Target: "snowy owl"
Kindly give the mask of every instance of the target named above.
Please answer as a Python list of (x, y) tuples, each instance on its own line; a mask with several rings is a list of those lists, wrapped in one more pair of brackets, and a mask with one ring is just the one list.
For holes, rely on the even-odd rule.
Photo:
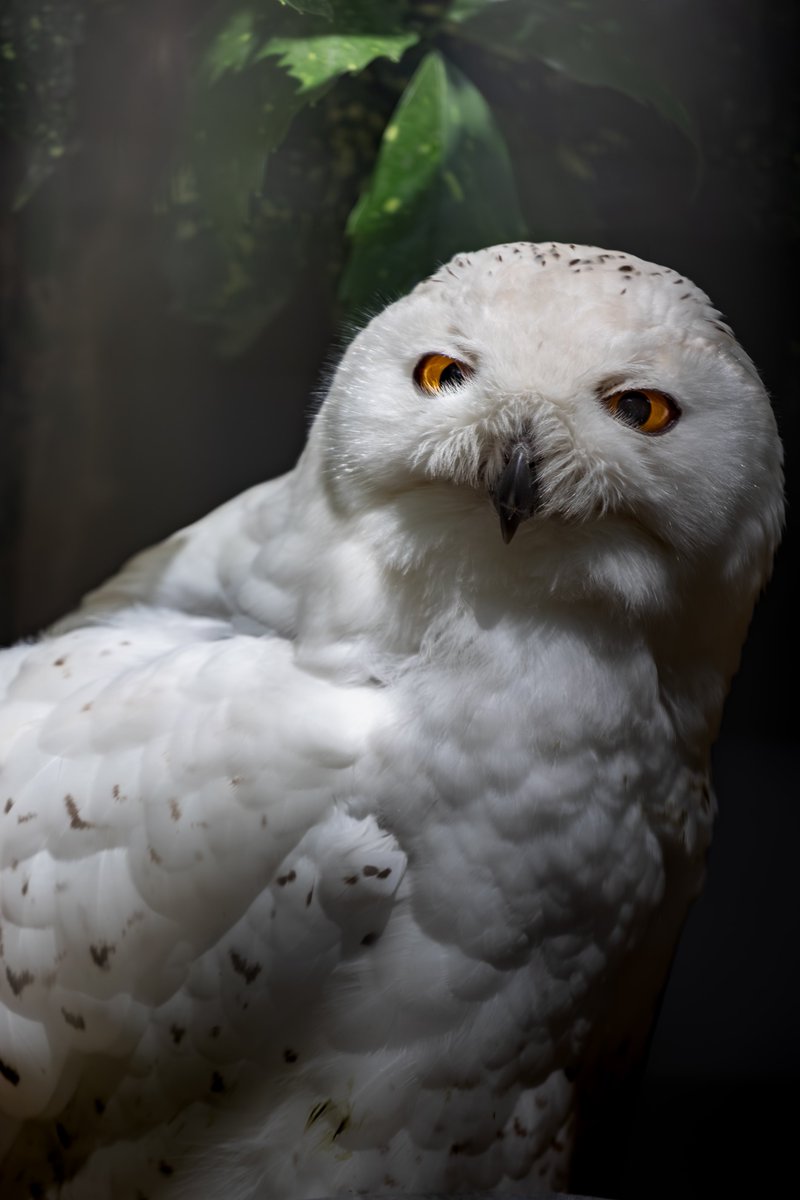
[(781, 449), (770, 405), (753, 365), (702, 291), (676, 272), (629, 255), (578, 245), (514, 243), (459, 256), (369, 322), (344, 353), (295, 470), (245, 493), (136, 559), (41, 638), (0, 655), (0, 922), (0, 1192), (12, 1198), (298, 1200), (337, 1194), (476, 1191), (524, 1196), (571, 1186), (604, 1111), (611, 1111), (640, 1059), (686, 909), (701, 886), (714, 813), (708, 756), (756, 597), (768, 577), (782, 522)]

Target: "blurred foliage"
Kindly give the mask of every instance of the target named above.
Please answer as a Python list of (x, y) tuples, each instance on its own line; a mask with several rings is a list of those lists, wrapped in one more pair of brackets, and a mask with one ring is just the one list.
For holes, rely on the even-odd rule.
[[(167, 170), (154, 184), (150, 203), (163, 234), (163, 268), (178, 308), (209, 327), (223, 350), (237, 354), (288, 305), (312, 263), (341, 315), (361, 314), (402, 291), (452, 253), (503, 240), (547, 237), (567, 218), (578, 231), (596, 228), (597, 175), (605, 158), (626, 153), (626, 134), (601, 115), (590, 138), (573, 136), (558, 106), (609, 112), (609, 94), (623, 105), (645, 106), (686, 145), (684, 191), (698, 178), (701, 139), (692, 109), (691, 78), (681, 54), (668, 54), (672, 3), (647, 0), (253, 0), (183, 0), (182, 111)], [(0, 20), (0, 50), (4, 67), (0, 114), (5, 135), (17, 147), (19, 164), (10, 203), (20, 208), (69, 156), (82, 153), (75, 110), (80, 102), (81, 47), (100, 25), (129, 17), (138, 0), (10, 0)]]

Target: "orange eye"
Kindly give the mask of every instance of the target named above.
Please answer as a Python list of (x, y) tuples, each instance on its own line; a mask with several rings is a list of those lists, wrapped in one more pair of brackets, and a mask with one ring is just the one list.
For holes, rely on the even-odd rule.
[(413, 377), (416, 385), (429, 394), (439, 393), (445, 388), (453, 388), (461, 386), (473, 373), (473, 369), (465, 363), (440, 353), (430, 353), (421, 358), (415, 368)]
[(641, 432), (651, 434), (662, 433), (674, 425), (680, 415), (680, 410), (674, 400), (664, 393), (653, 389), (631, 389), (616, 392), (604, 399), (604, 403), (611, 413), (620, 420)]

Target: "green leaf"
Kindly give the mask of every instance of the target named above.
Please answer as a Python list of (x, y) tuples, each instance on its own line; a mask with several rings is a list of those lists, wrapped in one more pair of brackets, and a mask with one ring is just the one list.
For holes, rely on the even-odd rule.
[(639, 103), (651, 106), (685, 135), (699, 154), (700, 138), (694, 118), (680, 98), (682, 77), (671, 78), (648, 48), (660, 45), (659, 21), (666, 18), (652, 5), (621, 4), (618, 0), (510, 0), (456, 0), (448, 14), (452, 32), (518, 62), (535, 58), (580, 84), (611, 87)]
[(349, 217), (347, 231), (353, 246), (340, 288), (340, 298), (348, 311), (361, 309), (406, 290), (454, 253), (525, 236), (524, 224), (518, 204), (508, 152), (486, 102), (471, 82), (435, 51), (428, 54), (411, 79), (385, 131), (372, 180)]
[(301, 13), (322, 16), (329, 20), (333, 18), (333, 9), (329, 0), (280, 0), (280, 2)]
[(260, 51), (260, 56), (277, 56), (280, 63), (301, 85), (301, 91), (306, 91), (346, 73), (357, 74), (376, 58), (383, 57), (397, 63), (407, 49), (418, 41), (418, 35), (414, 33), (391, 35), (338, 35), (290, 38), (274, 38)]

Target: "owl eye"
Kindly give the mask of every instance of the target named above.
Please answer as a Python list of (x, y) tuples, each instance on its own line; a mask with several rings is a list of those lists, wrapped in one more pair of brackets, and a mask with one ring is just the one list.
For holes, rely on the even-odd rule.
[(674, 425), (680, 415), (680, 410), (674, 400), (664, 393), (653, 389), (630, 389), (616, 392), (604, 399), (604, 403), (611, 413), (620, 420), (643, 433), (653, 434), (662, 433)]
[(414, 370), (414, 382), (424, 391), (430, 394), (436, 394), (447, 388), (455, 388), (463, 385), (473, 373), (473, 369), (465, 363), (442, 353), (431, 353), (421, 357)]

